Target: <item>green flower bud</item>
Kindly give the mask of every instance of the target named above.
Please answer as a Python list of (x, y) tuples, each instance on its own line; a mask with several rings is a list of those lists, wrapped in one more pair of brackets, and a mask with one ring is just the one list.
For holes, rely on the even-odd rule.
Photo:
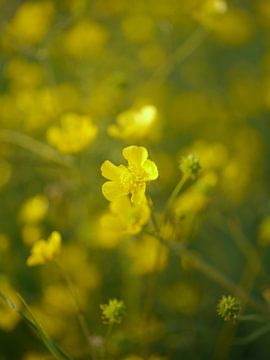
[(218, 315), (224, 319), (226, 321), (230, 321), (234, 320), (235, 321), (239, 317), (241, 310), (241, 305), (239, 300), (229, 295), (230, 296), (223, 296), (219, 302), (217, 306), (217, 311)]
[(121, 322), (123, 318), (126, 314), (126, 308), (123, 302), (116, 299), (110, 299), (108, 303), (109, 304), (104, 304), (100, 305), (100, 307), (102, 311), (102, 319), (104, 323), (108, 324), (113, 325), (117, 323), (121, 323)]
[(201, 169), (200, 163), (198, 158), (194, 155), (193, 154), (189, 154), (181, 159), (180, 162), (180, 168), (183, 174), (192, 178), (195, 178), (198, 174)]

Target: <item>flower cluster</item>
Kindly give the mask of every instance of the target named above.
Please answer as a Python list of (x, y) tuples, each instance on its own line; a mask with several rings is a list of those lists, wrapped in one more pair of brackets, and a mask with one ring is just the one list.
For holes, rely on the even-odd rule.
[(52, 126), (48, 129), (47, 134), (47, 139), (49, 143), (57, 148), (61, 152), (66, 154), (77, 153), (84, 149), (93, 141), (96, 136), (97, 132), (97, 128), (92, 121), (88, 116), (81, 116), (74, 113), (67, 113), (62, 116), (61, 121), (61, 126)]

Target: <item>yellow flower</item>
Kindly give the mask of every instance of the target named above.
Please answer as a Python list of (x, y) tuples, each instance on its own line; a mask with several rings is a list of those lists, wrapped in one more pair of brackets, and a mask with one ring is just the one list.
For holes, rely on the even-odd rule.
[(124, 196), (131, 195), (131, 202), (136, 205), (143, 203), (145, 200), (146, 182), (148, 182), (157, 179), (158, 175), (158, 170), (155, 163), (148, 159), (148, 153), (146, 148), (133, 145), (124, 148), (122, 153), (124, 158), (128, 161), (128, 166), (121, 165), (117, 166), (107, 160), (102, 164), (101, 168), (102, 174), (106, 179), (110, 180), (103, 184), (102, 191), (105, 198), (110, 201), (114, 201)]
[(158, 239), (151, 235), (145, 235), (128, 244), (127, 254), (131, 261), (130, 262), (131, 270), (134, 274), (139, 275), (144, 275), (155, 271), (159, 271), (163, 270), (166, 266), (168, 258), (168, 249), (164, 245), (160, 244)]
[(194, 17), (200, 22), (204, 25), (210, 28), (212, 28), (219, 21), (220, 21), (221, 16), (225, 14), (228, 10), (228, 6), (226, 1), (224, 0), (207, 0), (202, 3), (202, 4), (194, 13)]
[(33, 246), (31, 250), (31, 254), (28, 258), (27, 260), (27, 264), (28, 266), (32, 266), (44, 264), (52, 260), (60, 253), (61, 245), (61, 236), (59, 232), (55, 231), (53, 232), (52, 232), (47, 241), (44, 240), (40, 240), (36, 242)]
[(150, 211), (149, 207), (146, 202), (138, 205), (134, 205), (130, 203), (128, 197), (122, 197), (117, 200), (113, 201), (110, 206), (111, 212), (102, 216), (101, 221), (101, 225), (112, 231), (117, 231), (117, 233), (128, 234), (135, 234), (139, 233), (144, 225), (148, 222), (150, 215)]
[(41, 194), (37, 194), (37, 195), (27, 199), (23, 204), (20, 214), (20, 217), (24, 223), (35, 223), (43, 220), (48, 212), (49, 204), (48, 200), (45, 196)]
[(95, 137), (97, 133), (97, 127), (93, 123), (91, 119), (87, 116), (83, 116), (72, 113), (68, 113), (63, 115), (61, 119), (61, 126), (53, 126), (48, 129), (47, 135), (47, 139), (49, 143), (57, 148), (61, 152), (67, 154), (75, 153), (79, 152), (84, 149), (92, 142)]
[(141, 139), (145, 137), (150, 133), (157, 118), (157, 109), (152, 105), (147, 105), (137, 109), (130, 109), (119, 114), (116, 120), (116, 124), (109, 126), (108, 131), (109, 135), (118, 138), (126, 140), (137, 140)]
[(25, 1), (18, 9), (8, 25), (8, 34), (10, 35), (18, 41), (24, 44), (36, 44), (44, 38), (48, 32), (51, 24), (55, 9), (54, 8), (53, 2), (47, 1), (39, 2), (29, 1)]
[(109, 35), (106, 29), (102, 24), (84, 19), (81, 20), (81, 21), (73, 25), (71, 29), (67, 31), (63, 39), (63, 44), (66, 51), (72, 57), (80, 60), (84, 57), (93, 56), (98, 56), (103, 51), (108, 40)]

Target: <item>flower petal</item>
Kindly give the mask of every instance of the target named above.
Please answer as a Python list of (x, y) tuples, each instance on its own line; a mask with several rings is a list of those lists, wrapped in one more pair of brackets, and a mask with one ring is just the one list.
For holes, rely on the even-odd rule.
[(110, 201), (114, 201), (118, 199), (123, 196), (127, 195), (127, 193), (121, 183), (116, 182), (112, 181), (108, 181), (102, 185), (102, 192), (105, 198)]
[(107, 160), (102, 164), (101, 168), (102, 176), (106, 178), (107, 179), (116, 181), (119, 180), (120, 175), (122, 171), (121, 168), (122, 170), (121, 166), (117, 166), (112, 163), (111, 161)]
[(157, 179), (159, 175), (158, 170), (156, 164), (152, 161), (147, 159), (143, 164), (142, 166), (146, 174), (146, 181), (149, 181)]
[(132, 205), (128, 196), (124, 196), (110, 203), (110, 209), (112, 213), (117, 215), (120, 216), (123, 214), (125, 215), (132, 207)]
[(133, 145), (125, 148), (124, 148), (122, 153), (124, 158), (127, 160), (128, 160), (128, 164), (131, 166), (139, 166), (147, 159), (148, 155), (147, 149), (143, 147)]

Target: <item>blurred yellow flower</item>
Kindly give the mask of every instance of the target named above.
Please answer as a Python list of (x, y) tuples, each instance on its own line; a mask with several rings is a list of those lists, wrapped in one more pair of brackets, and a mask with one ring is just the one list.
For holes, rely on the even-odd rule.
[(128, 166), (121, 165), (117, 166), (107, 160), (101, 166), (102, 175), (109, 180), (111, 180), (103, 184), (102, 191), (105, 198), (110, 201), (116, 200), (124, 196), (131, 195), (131, 202), (136, 205), (140, 204), (146, 201), (145, 195), (146, 187), (146, 182), (154, 180), (158, 178), (158, 170), (155, 163), (148, 159), (148, 153), (146, 148), (133, 145), (124, 148), (122, 153), (124, 158), (128, 161)]
[(8, 26), (8, 34), (15, 38), (19, 42), (32, 45), (37, 43), (42, 40), (47, 33), (49, 29), (52, 19), (54, 12), (54, 7), (52, 2), (48, 1), (37, 2), (33, 1), (25, 1), (18, 9)]
[(52, 126), (48, 129), (47, 134), (47, 139), (49, 143), (57, 148), (61, 153), (67, 154), (78, 153), (84, 149), (93, 141), (97, 134), (97, 127), (88, 116), (75, 114), (76, 113), (66, 113), (61, 118), (61, 126)]
[(227, 44), (231, 46), (238, 46), (246, 43), (251, 38), (254, 33), (254, 19), (250, 13), (244, 9), (240, 8), (233, 8), (226, 12), (222, 18), (222, 20), (215, 23), (214, 30), (215, 36), (223, 43)]
[(167, 263), (168, 253), (167, 248), (163, 245), (154, 237), (150, 235), (144, 235), (144, 236), (131, 243), (128, 249), (128, 255), (131, 259), (131, 266), (132, 272), (138, 275), (142, 275), (156, 271), (160, 271), (164, 269)]
[(31, 246), (42, 237), (42, 229), (38, 223), (26, 223), (22, 228), (21, 233), (22, 239), (23, 241), (26, 245)]
[(138, 205), (134, 205), (129, 201), (128, 197), (122, 197), (110, 203), (110, 208), (111, 212), (106, 214), (102, 216), (101, 221), (101, 225), (118, 233), (131, 234), (136, 234), (141, 231), (143, 226), (148, 222), (150, 215), (150, 211), (149, 207), (146, 203), (142, 203)]
[(210, 28), (213, 28), (218, 21), (220, 21), (220, 17), (225, 14), (228, 10), (228, 6), (226, 1), (224, 0), (205, 0), (199, 8), (194, 13), (195, 18), (199, 21), (204, 25)]
[(257, 241), (260, 246), (269, 246), (270, 242), (270, 216), (268, 216), (264, 218), (259, 227), (258, 232)]
[(124, 35), (125, 35), (130, 42), (139, 43), (144, 43), (150, 40), (155, 34), (155, 23), (153, 19), (149, 16), (147, 15), (139, 15), (135, 14), (137, 15), (132, 15), (125, 18), (124, 19), (122, 23), (122, 27)]
[(61, 236), (59, 232), (55, 231), (51, 233), (51, 234), (47, 240), (48, 241), (42, 240), (40, 240), (36, 242), (33, 246), (31, 250), (31, 254), (28, 258), (27, 260), (27, 264), (28, 266), (32, 266), (44, 264), (51, 261), (60, 253), (61, 245)]
[(129, 141), (134, 141), (139, 140), (145, 137), (151, 133), (153, 126), (157, 119), (157, 110), (155, 106), (151, 105), (147, 105), (137, 109), (133, 108), (123, 112), (118, 115), (116, 119), (116, 123), (108, 127), (108, 131), (109, 135), (122, 139)]
[(26, 223), (35, 223), (40, 221), (43, 220), (46, 215), (48, 211), (49, 204), (48, 200), (45, 196), (41, 194), (38, 194), (28, 199), (23, 203), (20, 215), (21, 220)]
[(108, 35), (106, 28), (101, 24), (91, 21), (83, 19), (72, 27), (65, 35), (63, 43), (66, 50), (69, 55), (75, 58), (81, 59), (81, 57), (86, 56), (93, 56), (99, 55), (107, 43)]
[(21, 89), (30, 88), (34, 88), (41, 84), (43, 79), (44, 75), (42, 67), (39, 63), (35, 62), (26, 61), (23, 57), (15, 57), (10, 60), (5, 69), (5, 74), (12, 88), (12, 89), (20, 91)]

